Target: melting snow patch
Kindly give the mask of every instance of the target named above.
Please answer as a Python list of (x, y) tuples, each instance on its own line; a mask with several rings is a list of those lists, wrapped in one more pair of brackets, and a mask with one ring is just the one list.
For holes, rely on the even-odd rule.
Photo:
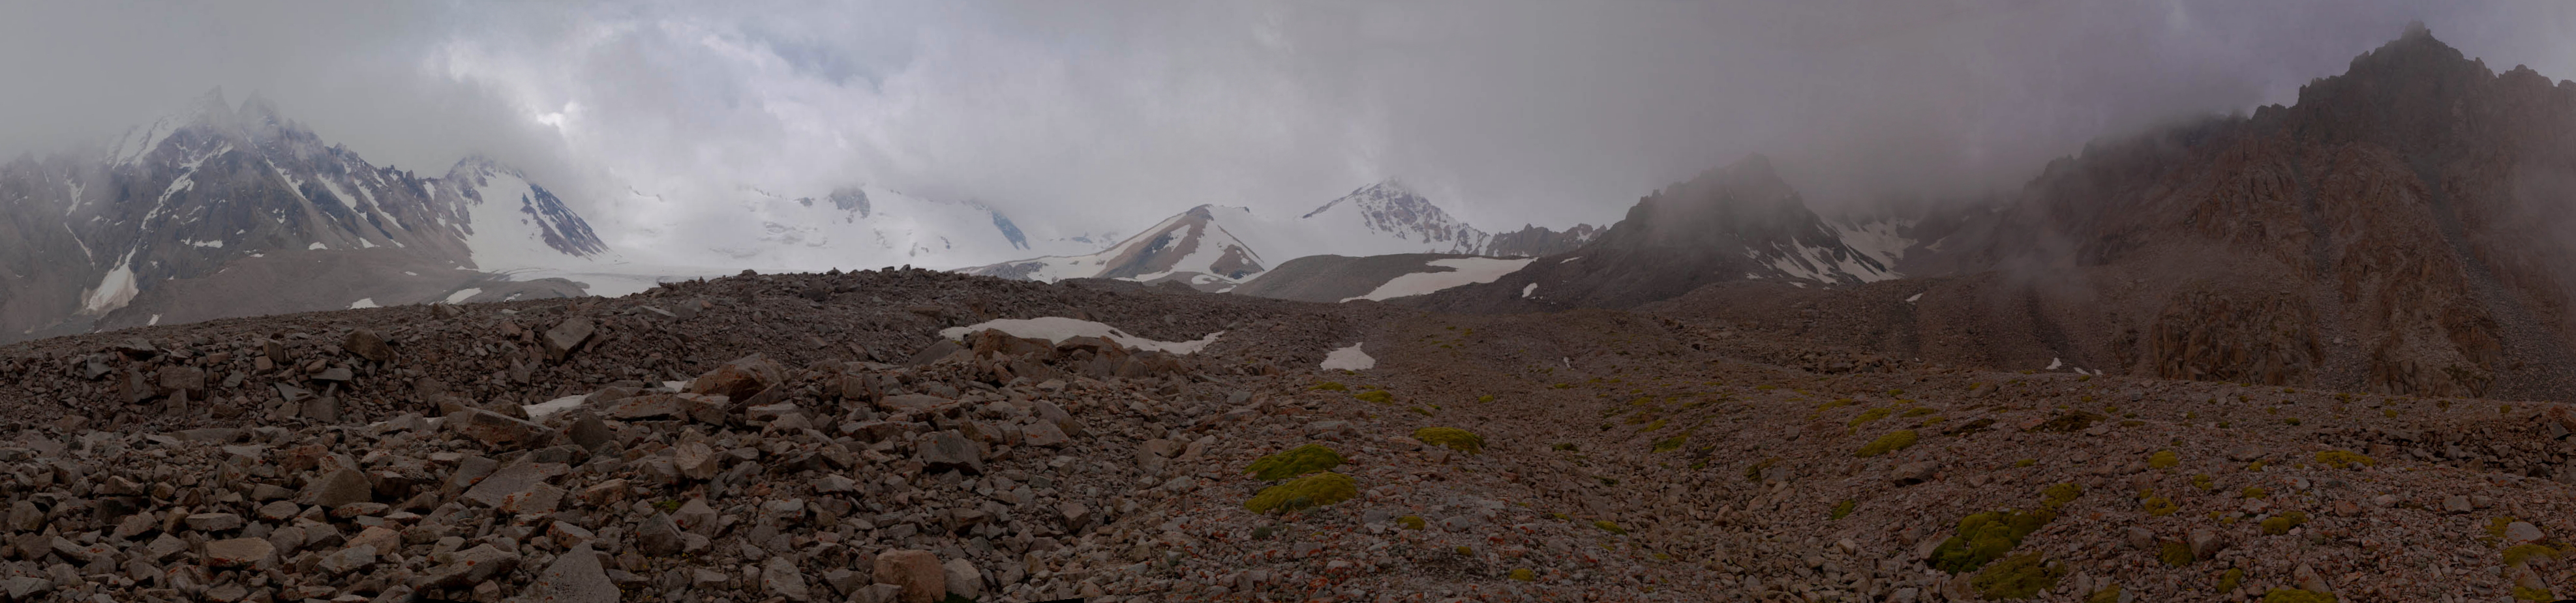
[(950, 339), (959, 339), (968, 334), (987, 329), (996, 329), (1016, 337), (1043, 339), (1057, 343), (1076, 336), (1089, 336), (1102, 338), (1131, 348), (1179, 354), (1191, 354), (1216, 341), (1223, 331), (1213, 332), (1198, 340), (1179, 342), (1162, 342), (1131, 335), (1104, 323), (1061, 317), (1044, 317), (1031, 319), (1000, 319), (967, 326), (944, 329), (939, 334)]
[(89, 292), (85, 299), (84, 310), (92, 314), (102, 314), (122, 307), (129, 303), (139, 290), (130, 262), (133, 252), (129, 251), (118, 263), (116, 268), (108, 272), (97, 287)]
[(1356, 343), (1348, 347), (1337, 349), (1329, 353), (1318, 367), (1323, 370), (1366, 370), (1374, 367), (1374, 359), (1362, 351), (1363, 343)]
[(1524, 287), (1521, 297), (1528, 298), (1533, 296), (1535, 290), (1539, 285), (1536, 283), (1530, 283)]
[(328, 249), (327, 245), (321, 242), (314, 242), (308, 246), (307, 250), (321, 250)]
[(163, 315), (160, 314), (153, 314), (147, 324), (147, 326), (157, 325)]
[(531, 421), (541, 421), (547, 416), (577, 407), (586, 399), (588, 395), (579, 395), (560, 398), (537, 404), (523, 405), (523, 410)]
[(197, 247), (223, 248), (224, 242), (220, 240), (212, 241), (187, 241), (188, 244)]
[(408, 271), (404, 271), (403, 273), (408, 276), (420, 276), (416, 272)]
[(454, 304), (461, 303), (466, 299), (470, 298), (482, 291), (480, 288), (468, 288), (457, 291), (446, 298), (446, 303)]
[(2055, 370), (2060, 368), (2064, 365), (2061, 359), (2053, 357), (2051, 363), (2044, 370)]
[(1917, 302), (1923, 295), (1922, 293), (1918, 293), (1905, 299), (1906, 302), (1911, 303)]
[(373, 308), (380, 307), (370, 298), (363, 298), (352, 303), (348, 308), (352, 309)]
[(1430, 261), (1427, 265), (1454, 269), (1443, 272), (1421, 272), (1405, 274), (1392, 279), (1365, 295), (1340, 300), (1345, 302), (1362, 299), (1378, 301), (1399, 297), (1422, 295), (1469, 284), (1489, 283), (1529, 265), (1535, 259), (1454, 258)]

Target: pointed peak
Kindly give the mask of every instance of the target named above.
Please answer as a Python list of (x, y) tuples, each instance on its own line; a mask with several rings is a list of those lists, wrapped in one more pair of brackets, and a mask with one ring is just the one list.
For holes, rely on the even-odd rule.
[(1414, 192), (1398, 177), (1389, 177), (1371, 184), (1366, 185), (1354, 190), (1350, 195), (1355, 196), (1365, 193), (1376, 192), (1383, 194), (1410, 194)]

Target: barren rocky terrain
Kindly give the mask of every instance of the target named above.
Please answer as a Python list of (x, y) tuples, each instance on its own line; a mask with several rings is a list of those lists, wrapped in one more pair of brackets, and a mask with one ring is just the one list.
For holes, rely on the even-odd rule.
[[(2343, 601), (2496, 601), (2564, 592), (2563, 536), (2576, 529), (2564, 437), (2576, 421), (2561, 404), (2377, 395), (2040, 371), (1998, 372), (1833, 347), (1713, 320), (1602, 310), (1536, 315), (1435, 315), (1376, 303), (1312, 304), (1094, 281), (1044, 285), (909, 269), (822, 275), (752, 275), (672, 285), (632, 297), (384, 308), (227, 320), (34, 341), (0, 349), (6, 435), (0, 438), (0, 598), (34, 601), (973, 601), (1942, 601), (2016, 595), (2049, 601), (2235, 601), (2331, 593)], [(1194, 355), (1139, 352), (1100, 339), (1026, 340), (989, 330), (944, 340), (941, 328), (1045, 315), (1085, 318), (1164, 342), (1224, 333)], [(1317, 370), (1325, 353), (1357, 343), (1376, 361), (1367, 371)], [(1340, 460), (1280, 470), (1272, 457), (1314, 460), (1313, 444)]]

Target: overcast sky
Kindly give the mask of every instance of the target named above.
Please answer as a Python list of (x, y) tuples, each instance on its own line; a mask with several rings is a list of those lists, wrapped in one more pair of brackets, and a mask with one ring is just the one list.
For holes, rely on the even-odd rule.
[(2177, 119), (2294, 100), (2297, 87), (2396, 36), (2410, 19), (2498, 70), (2525, 63), (2554, 78), (2576, 77), (2576, 4), (2551, 0), (1999, 0), (1728, 2), (1470, 0), (1458, 2), (480, 2), (234, 2), (0, 2), (0, 153), (42, 152), (113, 134), (221, 85), (236, 102), (251, 93), (373, 161), (435, 174), (475, 150), (524, 167), (604, 224), (680, 221), (627, 204), (629, 187), (705, 208), (750, 187), (797, 196), (864, 181), (940, 198), (980, 200), (1003, 209), (1034, 234), (1134, 230), (1188, 206), (1208, 202), (1300, 213), (1365, 183), (1396, 176), (1486, 230), (1613, 220), (1640, 195), (1752, 152), (1770, 153), (1809, 196), (1825, 203), (1892, 192), (1942, 193), (2019, 184), (2046, 159), (2078, 150), (2086, 140)]

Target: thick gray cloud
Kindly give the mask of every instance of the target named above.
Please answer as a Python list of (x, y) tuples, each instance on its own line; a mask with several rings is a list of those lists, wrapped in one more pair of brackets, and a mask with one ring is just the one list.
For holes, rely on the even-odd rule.
[[(1247, 205), (1268, 213), (1300, 212), (1367, 182), (1397, 176), (1487, 229), (1614, 220), (1637, 196), (1754, 151), (1772, 154), (1809, 196), (1831, 203), (1895, 193), (1937, 194), (2015, 186), (2048, 158), (2076, 151), (2087, 140), (2178, 119), (2294, 100), (2297, 87), (2395, 36), (2410, 19), (2499, 70), (2524, 62), (2552, 77), (2576, 77), (2576, 8), (2556, 1), (2234, 0), (2013, 0), (1738, 2), (747, 2), (458, 2), (404, 4), (293, 2), (9, 3), (0, 10), (1, 152), (43, 151), (114, 132), (214, 87), (267, 96), (293, 117), (378, 162), (435, 172), (472, 150), (528, 167), (610, 227), (669, 228), (723, 207), (749, 189), (804, 195), (863, 180), (939, 198), (978, 199), (1007, 210), (1034, 234), (1133, 229), (1195, 203)], [(664, 201), (638, 202), (630, 187)]]

